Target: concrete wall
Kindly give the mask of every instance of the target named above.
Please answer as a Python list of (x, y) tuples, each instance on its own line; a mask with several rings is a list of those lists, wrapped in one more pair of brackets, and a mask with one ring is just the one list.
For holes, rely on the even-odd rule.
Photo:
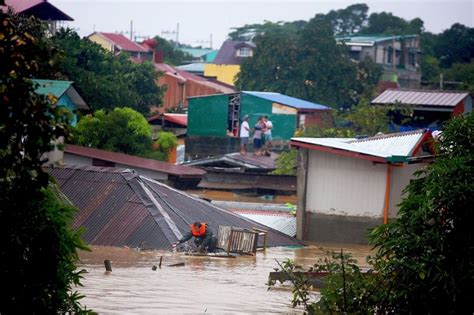
[(413, 173), (427, 165), (423, 163), (418, 163), (416, 164), (405, 165), (401, 168), (397, 167), (392, 168), (391, 172), (390, 185), (390, 191), (389, 214), (389, 218), (396, 218), (398, 211), (398, 206), (402, 200), (404, 188), (410, 183), (410, 180), (414, 178)]
[(240, 71), (240, 65), (225, 65), (209, 64), (205, 64), (204, 75), (206, 77), (215, 77), (218, 81), (223, 82), (230, 85), (234, 85), (236, 76)]

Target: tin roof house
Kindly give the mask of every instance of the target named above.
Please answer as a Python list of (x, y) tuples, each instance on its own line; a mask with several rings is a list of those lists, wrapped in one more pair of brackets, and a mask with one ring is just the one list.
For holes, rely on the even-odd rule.
[(204, 70), (204, 76), (214, 78), (217, 80), (233, 86), (235, 82), (236, 76), (240, 71), (240, 65), (248, 58), (252, 57), (256, 47), (254, 43), (245, 41), (238, 41), (226, 40), (222, 45), (214, 60), (210, 63), (206, 64)]
[(6, 11), (10, 8), (17, 14), (28, 16), (33, 16), (39, 19), (48, 23), (50, 33), (54, 35), (57, 29), (58, 23), (62, 21), (74, 21), (71, 17), (46, 0), (5, 0), (5, 5), (0, 7), (1, 11)]
[(188, 116), (188, 128), (187, 132), (185, 160), (189, 160), (231, 153), (239, 151), (239, 125), (244, 115), (249, 115), (249, 124), (251, 128), (260, 116), (267, 115), (273, 124), (272, 134), (275, 144), (284, 147), (298, 128), (303, 128), (318, 125), (326, 125), (332, 123), (330, 107), (310, 102), (278, 93), (264, 92), (243, 91), (238, 93), (193, 97), (189, 97)]
[(384, 71), (382, 81), (389, 82), (393, 82), (404, 88), (415, 88), (419, 86), (421, 78), (421, 56), (420, 43), (418, 35), (404, 35), (398, 36), (376, 35), (352, 35), (350, 36), (342, 36), (336, 37), (337, 43), (344, 43), (349, 49), (349, 56), (356, 61), (362, 61), (367, 58), (382, 66)]
[[(238, 215), (230, 211), (193, 196), (172, 188), (166, 185), (138, 174), (128, 169), (105, 167), (83, 166), (65, 166), (45, 168), (56, 180), (63, 194), (79, 209), (72, 222), (72, 228), (85, 227), (83, 238), (89, 245), (112, 246), (167, 250), (188, 231), (190, 224), (197, 221), (207, 222), (213, 231), (217, 232), (220, 226), (230, 226), (250, 230), (257, 228), (263, 230), (268, 230), (267, 239), (267, 246), (282, 246), (301, 245), (294, 238)], [(259, 239), (259, 245), (263, 246), (263, 239)]]
[(413, 110), (412, 118), (407, 122), (398, 122), (399, 126), (390, 126), (394, 129), (407, 130), (413, 130), (423, 128), (428, 128), (432, 130), (441, 129), (444, 122), (454, 116), (470, 113), (472, 110), (472, 97), (469, 92), (463, 91), (440, 91), (418, 90), (394, 90), (388, 89), (371, 101), (371, 105), (379, 105), (383, 106), (400, 105), (407, 106)]
[(32, 83), (36, 85), (35, 92), (40, 95), (48, 95), (52, 96), (56, 99), (56, 103), (54, 105), (63, 107), (67, 109), (71, 115), (70, 122), (71, 126), (76, 126), (77, 122), (77, 111), (89, 111), (90, 109), (88, 105), (85, 101), (73, 86), (73, 82), (69, 81), (48, 80), (34, 79)]
[(403, 190), (413, 177), (414, 173), (432, 160), (433, 156), (431, 131), (426, 130), (390, 134), (360, 139), (322, 138), (292, 138), (291, 145), (298, 149), (299, 159), (297, 178), (298, 205), (297, 210), (297, 239), (329, 242), (367, 243), (368, 229), (384, 223), (397, 216), (397, 206), (401, 200)]
[(153, 61), (153, 51), (147, 47), (139, 44), (129, 39), (122, 34), (116, 33), (99, 32), (95, 32), (86, 37), (89, 39), (89, 40), (98, 44), (115, 55), (123, 53), (127, 53), (133, 58), (139, 60), (144, 60)]

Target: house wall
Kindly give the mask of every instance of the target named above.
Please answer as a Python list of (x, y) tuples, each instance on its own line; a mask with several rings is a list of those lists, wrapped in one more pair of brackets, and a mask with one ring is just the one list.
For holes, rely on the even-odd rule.
[(189, 99), (188, 112), (188, 123), (187, 136), (203, 136), (226, 137), (227, 123), (228, 99), (228, 95), (214, 95), (212, 96)]
[(234, 85), (236, 76), (240, 71), (240, 65), (226, 65), (210, 64), (206, 64), (204, 70), (204, 77), (215, 77), (219, 81), (223, 82), (227, 84)]
[(100, 36), (97, 34), (93, 34), (87, 38), (89, 39), (89, 40), (98, 44), (104, 48), (105, 49), (113, 53), (114, 52), (113, 45), (114, 44), (112, 44), (104, 38)]
[(184, 95), (183, 93), (184, 83), (180, 82), (177, 78), (167, 74), (163, 74), (163, 75), (159, 77), (157, 81), (157, 85), (161, 87), (165, 85), (166, 89), (162, 99), (163, 103), (163, 109), (168, 109), (176, 107), (180, 105), (184, 105)]
[(76, 113), (77, 109), (76, 105), (75, 105), (67, 94), (65, 94), (58, 100), (57, 105), (65, 107), (68, 109), (71, 115), (71, 119), (69, 121), (70, 125), (74, 127), (77, 125), (77, 115)]
[[(376, 164), (366, 160), (341, 156), (313, 150), (299, 149), (301, 157), (307, 155), (307, 174), (305, 179), (298, 177), (298, 195), (304, 195), (305, 202), (298, 209), (298, 238), (308, 240), (327, 242), (367, 243), (368, 229), (375, 227), (383, 223), (386, 188), (387, 164)], [(413, 177), (413, 173), (423, 167), (426, 164), (412, 164), (401, 167), (391, 167), (389, 202), (389, 218), (396, 218), (398, 210), (398, 205), (401, 201), (403, 190)], [(304, 176), (304, 172), (299, 172), (297, 176)], [(305, 163), (305, 159), (300, 159), (300, 164)], [(306, 169), (300, 165), (299, 169)]]

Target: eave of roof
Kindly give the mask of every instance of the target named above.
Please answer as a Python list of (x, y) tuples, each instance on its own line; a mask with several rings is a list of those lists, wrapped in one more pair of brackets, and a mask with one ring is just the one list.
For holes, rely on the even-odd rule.
[(96, 32), (88, 36), (89, 37), (95, 34), (99, 35), (100, 36), (108, 41), (112, 43), (118, 48), (121, 50), (131, 52), (150, 53), (151, 51), (137, 43), (134, 42), (123, 35), (122, 34), (112, 33), (100, 32)]
[(371, 104), (377, 105), (400, 104), (419, 106), (436, 107), (454, 107), (466, 98), (470, 96), (469, 92), (461, 91), (439, 91), (417, 90), (408, 90), (388, 89), (371, 101)]
[(17, 13), (26, 15), (31, 14), (43, 20), (68, 21), (74, 21), (74, 19), (50, 3), (46, 0), (5, 0), (5, 6), (2, 6), (1, 10), (5, 12), (7, 11), (6, 7), (10, 7)]
[(132, 167), (140, 168), (169, 174), (184, 178), (201, 178), (206, 172), (203, 170), (197, 168), (173, 164), (145, 158), (114, 152), (68, 144), (65, 148), (64, 152), (66, 153), (78, 155), (126, 165)]
[(250, 95), (271, 101), (277, 103), (301, 110), (330, 110), (331, 108), (327, 106), (311, 102), (279, 93), (273, 92), (246, 91), (242, 91), (242, 93)]

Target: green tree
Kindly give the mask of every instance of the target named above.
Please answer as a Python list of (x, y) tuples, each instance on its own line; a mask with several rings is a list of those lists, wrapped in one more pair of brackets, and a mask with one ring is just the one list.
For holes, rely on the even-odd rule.
[(108, 112), (100, 110), (93, 115), (87, 115), (80, 120), (74, 132), (75, 143), (79, 145), (88, 146), (111, 151), (134, 155), (146, 155), (151, 149), (152, 142), (151, 135), (151, 129), (146, 119), (139, 113), (130, 108), (116, 108), (112, 111)]
[(365, 91), (372, 89), (381, 73), (378, 67), (368, 61), (357, 65), (350, 61), (345, 47), (337, 44), (334, 38), (332, 29), (326, 21), (319, 15), (312, 19), (299, 31), (293, 31), (287, 28), (276, 26), (272, 29), (256, 37), (256, 48), (254, 56), (243, 63), (236, 84), (237, 88), (243, 90), (255, 90), (279, 92), (311, 101), (336, 107), (349, 107), (356, 104)]
[(34, 94), (35, 87), (30, 79), (55, 70), (51, 68), (55, 45), (45, 36), (46, 26), (33, 18), (20, 17), (0, 11), (1, 22), (0, 29), (0, 97), (0, 155), (2, 162), (0, 173), (0, 275), (6, 289), (0, 296), (0, 314), (75, 313), (86, 312), (78, 302), (80, 295), (73, 291), (76, 285), (80, 285), (81, 271), (76, 271), (77, 249), (86, 249), (80, 238), (80, 231), (72, 231), (69, 226), (75, 209), (58, 200), (57, 195), (53, 193), (50, 176), (41, 169), (44, 162), (43, 153), (50, 151), (52, 147), (51, 143), (59, 137), (67, 135), (67, 118), (59, 107), (54, 107), (50, 99)]
[(450, 28), (439, 35), (434, 47), (435, 56), (440, 60), (440, 66), (445, 68), (449, 67), (454, 63), (469, 63), (474, 57), (474, 29), (458, 23), (454, 23)]
[(369, 8), (366, 4), (355, 4), (347, 7), (347, 8), (336, 10), (332, 10), (324, 16), (324, 19), (330, 23), (336, 35), (348, 35), (357, 33), (363, 29), (366, 25), (368, 21), (368, 15), (367, 15)]
[(176, 136), (176, 135), (171, 132), (167, 132), (161, 131), (163, 132), (159, 132), (158, 137), (155, 143), (158, 148), (158, 151), (162, 152), (165, 156), (165, 160), (168, 160), (170, 154), (172, 150), (176, 148), (178, 144), (178, 140)]
[(160, 53), (163, 54), (164, 62), (171, 65), (177, 66), (181, 65), (187, 61), (191, 61), (193, 57), (189, 54), (179, 49), (177, 43), (165, 39), (158, 36), (155, 36), (154, 38), (157, 44), (156, 45), (155, 50)]
[(377, 34), (398, 35), (402, 35), (421, 34), (424, 30), (424, 22), (420, 18), (416, 18), (412, 20), (408, 21), (402, 18), (395, 16), (392, 13), (382, 12), (380, 13), (372, 13), (369, 17), (367, 26), (360, 32), (366, 34)]
[(160, 105), (164, 89), (157, 86), (156, 81), (158, 74), (151, 63), (133, 63), (126, 54), (116, 56), (105, 50), (101, 46), (86, 39), (81, 39), (78, 34), (69, 29), (62, 29), (52, 39), (64, 53), (56, 61), (58, 70), (64, 78), (75, 82), (75, 86), (86, 101), (94, 110), (103, 109), (112, 109), (120, 105), (132, 108), (144, 114), (148, 114), (151, 106)]

